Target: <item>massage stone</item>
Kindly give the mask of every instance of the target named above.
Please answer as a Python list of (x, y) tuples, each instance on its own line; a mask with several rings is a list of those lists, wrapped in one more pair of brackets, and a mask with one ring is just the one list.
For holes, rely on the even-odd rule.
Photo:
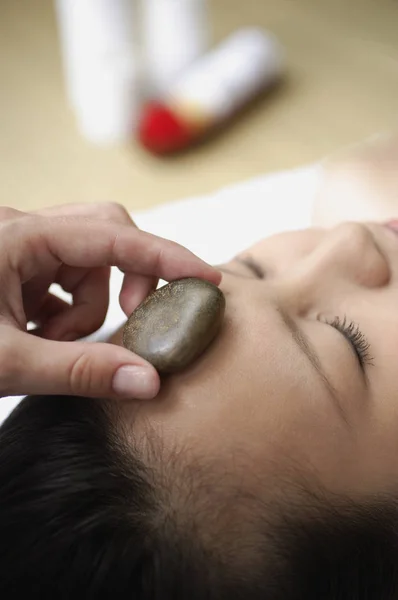
[(219, 288), (212, 284), (203, 280), (194, 278), (186, 278), (169, 283), (150, 294), (131, 314), (124, 328), (123, 337), (123, 346), (147, 360), (161, 373), (172, 373), (182, 370), (199, 357), (214, 339), (221, 327), (225, 309), (225, 297)]

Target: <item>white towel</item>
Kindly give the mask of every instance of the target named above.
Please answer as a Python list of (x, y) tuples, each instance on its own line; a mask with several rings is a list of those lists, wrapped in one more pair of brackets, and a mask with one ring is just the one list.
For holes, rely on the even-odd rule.
[[(277, 232), (304, 228), (310, 226), (311, 212), (320, 177), (321, 167), (317, 165), (311, 166), (264, 176), (225, 188), (212, 194), (183, 200), (132, 215), (135, 221), (140, 228), (184, 245), (206, 261), (215, 264), (229, 260), (233, 255), (261, 239)], [(126, 321), (118, 303), (118, 296), (123, 276), (117, 269), (113, 269), (111, 277), (111, 300), (106, 320), (102, 328), (88, 339), (93, 340), (104, 339)], [(0, 424), (22, 398), (20, 397), (0, 398)]]

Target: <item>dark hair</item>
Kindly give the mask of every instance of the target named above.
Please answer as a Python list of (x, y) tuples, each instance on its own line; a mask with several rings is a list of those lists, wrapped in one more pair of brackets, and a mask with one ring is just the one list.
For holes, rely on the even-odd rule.
[[(0, 599), (9, 600), (31, 597), (45, 599), (214, 600), (386, 600), (397, 598), (398, 550), (395, 504), (382, 498), (360, 506), (311, 491), (273, 500), (256, 497), (236, 484), (235, 488), (203, 464), (193, 462), (182, 452), (166, 453), (156, 435), (148, 441), (144, 450), (127, 438), (116, 412), (110, 403), (95, 399), (60, 397), (28, 397), (13, 412), (0, 429)], [(236, 518), (244, 504), (248, 520)], [(228, 493), (221, 493), (223, 486), (228, 488)]]

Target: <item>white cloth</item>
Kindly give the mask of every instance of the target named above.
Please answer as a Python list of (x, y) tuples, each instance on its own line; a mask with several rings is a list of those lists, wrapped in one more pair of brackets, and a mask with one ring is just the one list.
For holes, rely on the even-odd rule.
[[(310, 225), (311, 211), (321, 172), (321, 167), (316, 165), (264, 176), (228, 187), (209, 195), (183, 200), (132, 215), (138, 226), (147, 231), (175, 241), (185, 246), (209, 263), (217, 264), (229, 260), (233, 255), (265, 237), (284, 230), (302, 229)], [(103, 326), (90, 340), (104, 339), (126, 321), (118, 303), (118, 296), (123, 276), (117, 269), (113, 269), (111, 277), (111, 300), (106, 320)], [(0, 424), (22, 398), (20, 397), (0, 398)]]

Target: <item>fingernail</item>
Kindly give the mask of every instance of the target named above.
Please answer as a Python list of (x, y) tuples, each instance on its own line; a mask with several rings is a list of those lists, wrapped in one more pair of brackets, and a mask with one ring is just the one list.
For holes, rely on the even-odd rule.
[(149, 399), (154, 398), (158, 392), (159, 387), (159, 383), (152, 370), (145, 367), (139, 366), (128, 365), (119, 368), (114, 375), (112, 385), (114, 392), (118, 395), (126, 398)]

